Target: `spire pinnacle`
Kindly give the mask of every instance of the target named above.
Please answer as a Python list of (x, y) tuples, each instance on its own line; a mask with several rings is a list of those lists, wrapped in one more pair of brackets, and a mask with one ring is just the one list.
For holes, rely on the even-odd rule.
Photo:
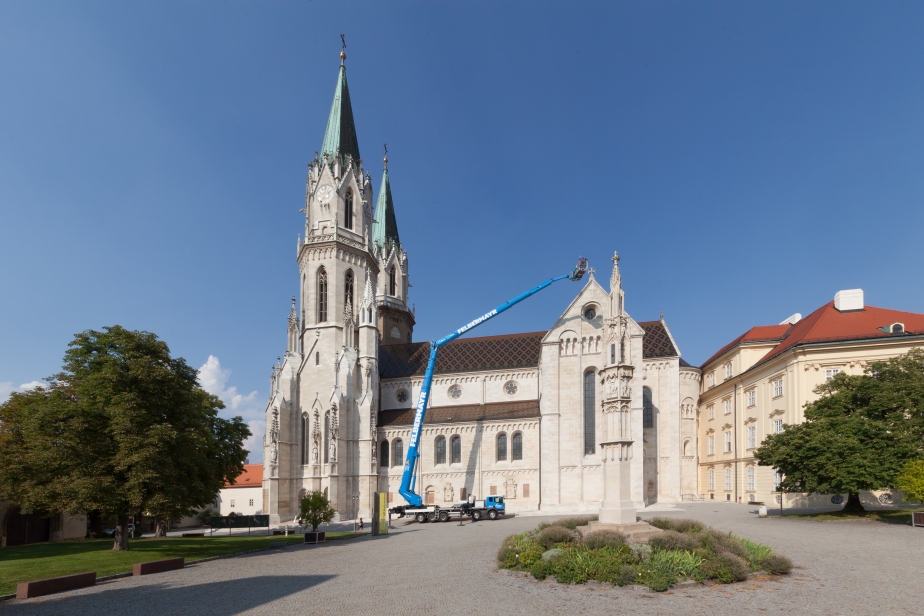
[(340, 54), (341, 59), (335, 91), (320, 153), (320, 160), (324, 161), (333, 166), (337, 159), (345, 172), (350, 160), (356, 163), (360, 160), (360, 156), (349, 91), (347, 83), (345, 64), (346, 53), (342, 50)]
[(400, 244), (396, 219), (394, 209), (387, 166), (383, 171), (382, 182), (376, 204), (372, 239), (373, 245), (386, 252), (390, 251), (393, 246)]

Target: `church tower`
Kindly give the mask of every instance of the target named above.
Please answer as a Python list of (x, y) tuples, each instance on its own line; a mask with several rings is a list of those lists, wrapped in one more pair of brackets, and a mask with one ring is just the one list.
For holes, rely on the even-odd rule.
[(387, 155), (384, 159), (383, 176), (377, 200), (372, 238), (373, 251), (382, 273), (381, 280), (376, 292), (379, 306), (379, 320), (378, 325), (381, 336), (381, 344), (386, 345), (412, 342), (412, 335), (415, 319), (407, 304), (408, 290), (408, 260), (399, 238), (387, 167), (388, 160)]
[(273, 369), (271, 397), (267, 409), (267, 435), (264, 445), (264, 511), (275, 521), (293, 520), (298, 511), (298, 503), (306, 490), (325, 491), (341, 518), (369, 517), (376, 483), (375, 436), (378, 401), (378, 351), (381, 323), (398, 328), (403, 342), (410, 339), (414, 316), (407, 309), (407, 256), (400, 244), (386, 168), (379, 199), (379, 212), (374, 212), (371, 176), (363, 170), (345, 68), (346, 53), (341, 52), (339, 71), (322, 145), (309, 165), (306, 184), (304, 236), (299, 235), (297, 255), (300, 283), (297, 312), (294, 305), (288, 320), (288, 343), (284, 362)]

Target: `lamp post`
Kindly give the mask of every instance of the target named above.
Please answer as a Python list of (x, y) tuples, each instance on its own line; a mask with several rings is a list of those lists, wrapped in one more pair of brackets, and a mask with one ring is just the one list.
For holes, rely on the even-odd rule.
[(354, 534), (356, 531), (356, 526), (358, 514), (358, 502), (360, 497), (357, 495), (352, 496), (354, 511)]

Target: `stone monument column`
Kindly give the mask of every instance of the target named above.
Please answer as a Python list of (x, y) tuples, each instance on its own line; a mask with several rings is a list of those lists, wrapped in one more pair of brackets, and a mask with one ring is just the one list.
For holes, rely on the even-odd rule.
[(628, 387), (622, 387), (631, 380), (634, 368), (630, 366), (619, 366), (616, 370), (616, 381), (614, 389), (618, 399), (604, 401), (603, 407), (606, 429), (606, 441), (600, 444), (604, 468), (604, 498), (599, 516), (599, 523), (623, 525), (636, 523), (636, 511), (631, 498), (631, 462), (633, 455), (633, 441), (631, 437), (630, 406), (628, 396)]

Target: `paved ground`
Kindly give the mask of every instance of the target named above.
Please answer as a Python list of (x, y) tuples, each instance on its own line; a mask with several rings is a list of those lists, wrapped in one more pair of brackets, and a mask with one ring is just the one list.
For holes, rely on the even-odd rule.
[(503, 536), (535, 527), (544, 518), (528, 517), (463, 524), (398, 524), (390, 536), (330, 542), (316, 547), (298, 547), (209, 562), (179, 571), (102, 583), (94, 588), (25, 601), (10, 601), (0, 605), (0, 612), (28, 615), (193, 614), (197, 616), (251, 614), (467, 614), (590, 614), (611, 613), (672, 614), (760, 613), (813, 614), (922, 614), (921, 570), (924, 529), (876, 522), (821, 522), (793, 519), (757, 518), (754, 507), (746, 505), (685, 503), (680, 510), (649, 515), (697, 518), (713, 526), (770, 545), (796, 562), (795, 574), (784, 578), (751, 580), (742, 584), (690, 588), (657, 594), (599, 585), (567, 586), (497, 573), (494, 556)]

